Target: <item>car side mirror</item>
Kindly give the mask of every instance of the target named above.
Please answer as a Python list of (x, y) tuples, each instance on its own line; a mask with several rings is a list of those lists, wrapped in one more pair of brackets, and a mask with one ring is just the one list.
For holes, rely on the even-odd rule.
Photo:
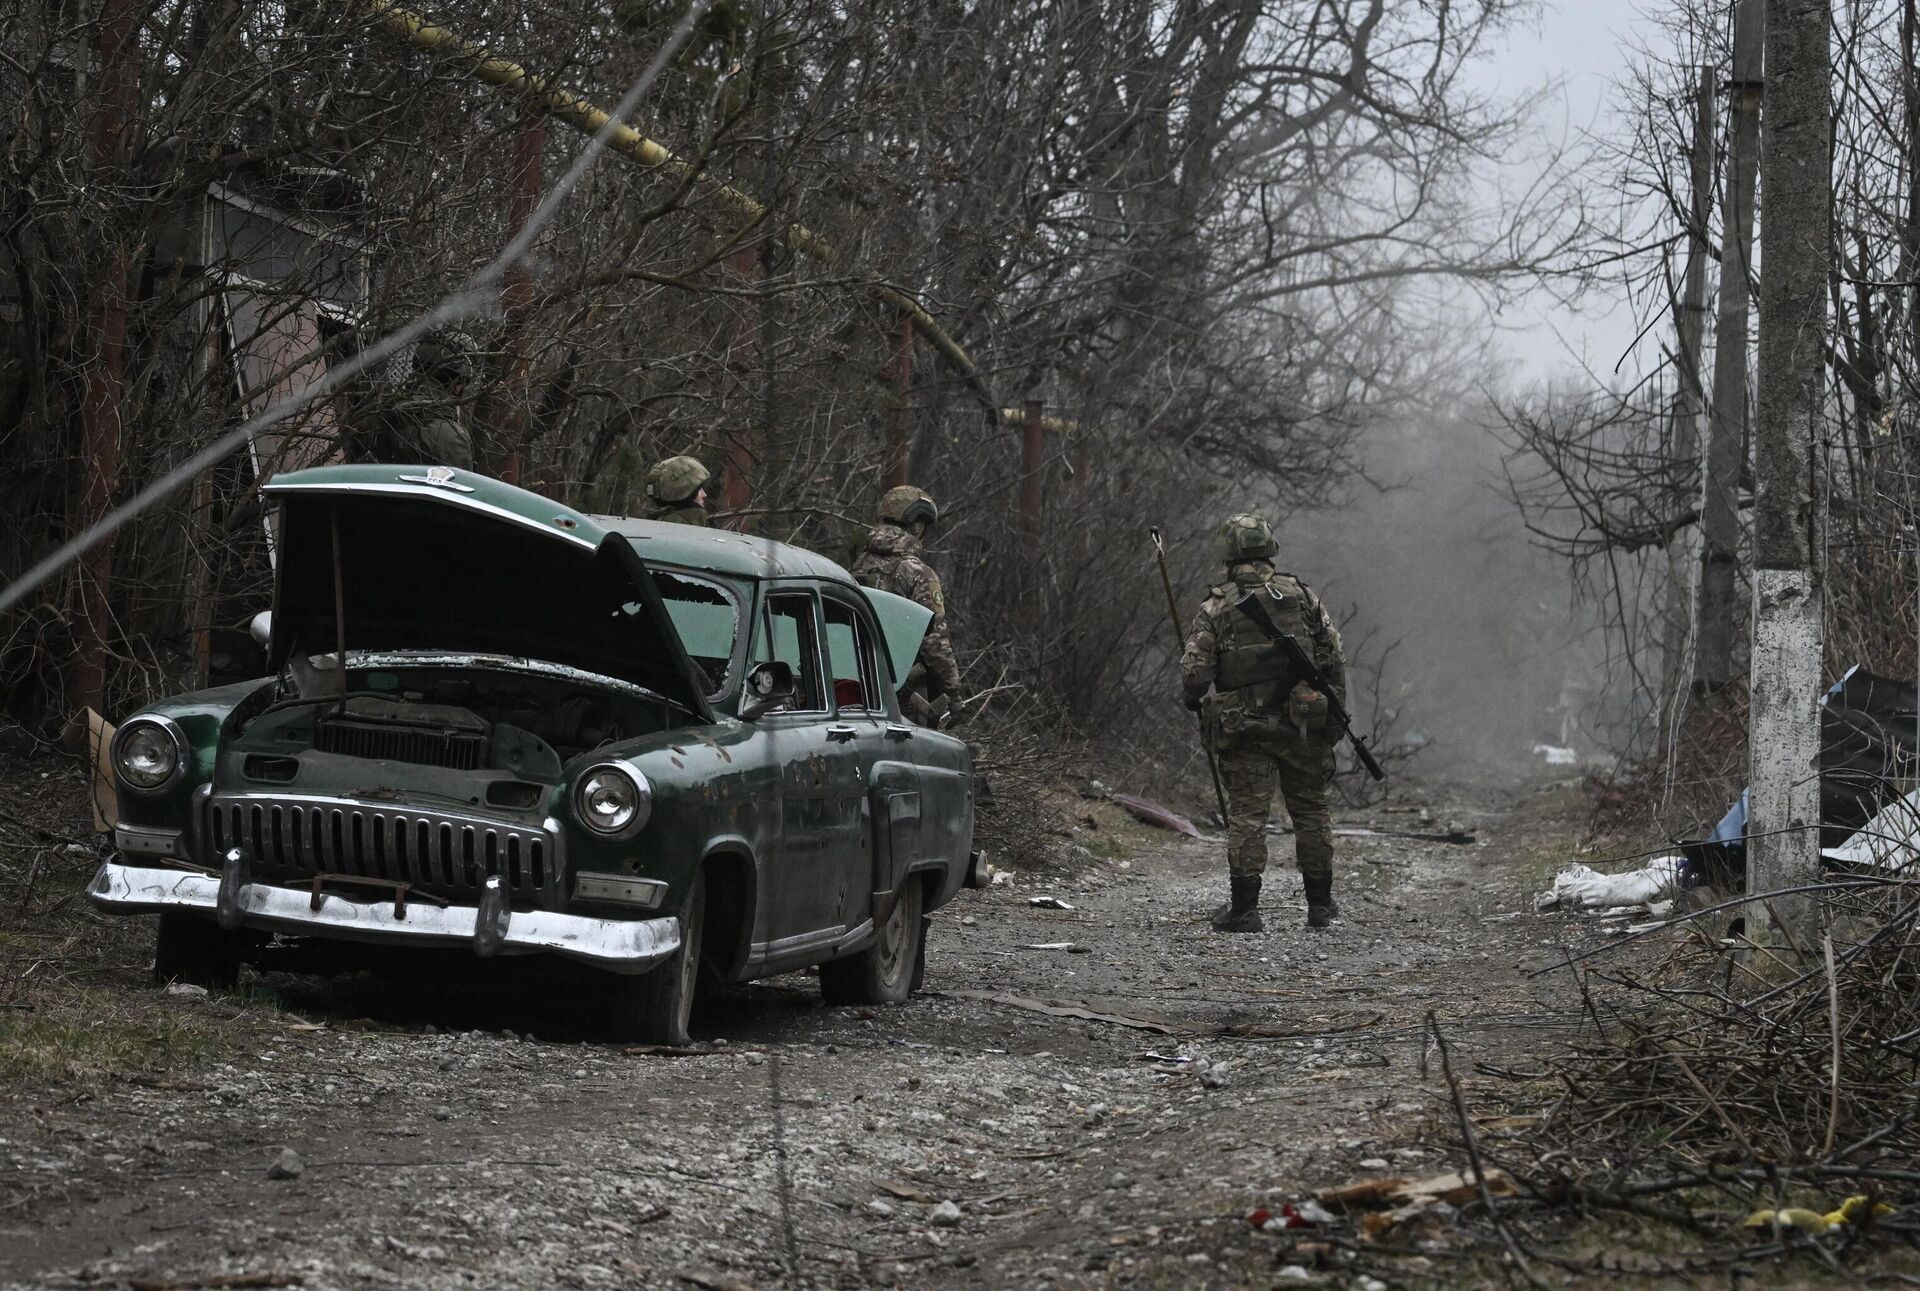
[(269, 647), (271, 635), (271, 611), (261, 611), (252, 618), (249, 625), (249, 633), (253, 641), (264, 650)]
[(794, 675), (790, 666), (782, 662), (772, 661), (756, 664), (746, 676), (738, 715), (742, 721), (752, 722), (792, 699), (796, 690)]

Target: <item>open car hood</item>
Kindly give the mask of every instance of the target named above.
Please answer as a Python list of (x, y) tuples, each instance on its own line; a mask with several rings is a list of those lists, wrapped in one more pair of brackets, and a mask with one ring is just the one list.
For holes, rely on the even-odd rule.
[(336, 561), (346, 650), (375, 652), (421, 650), (518, 656), (568, 666), (644, 686), (702, 722), (713, 720), (702, 683), (669, 618), (648, 569), (624, 537), (551, 500), (478, 474), (441, 467), (368, 465), (317, 468), (278, 475), (263, 490), (279, 504), (275, 598), (269, 655), (275, 671), (296, 654), (328, 654), (336, 650)]

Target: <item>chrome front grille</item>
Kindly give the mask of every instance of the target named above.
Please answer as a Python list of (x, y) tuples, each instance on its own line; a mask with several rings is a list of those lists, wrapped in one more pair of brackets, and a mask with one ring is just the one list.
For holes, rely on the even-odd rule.
[(532, 900), (557, 887), (557, 842), (545, 829), (496, 820), (402, 806), (333, 799), (249, 795), (210, 798), (204, 835), (214, 858), (237, 846), (247, 853), (255, 878), (269, 882), (301, 881), (317, 874), (358, 876), (411, 884), (452, 897), (477, 899), (487, 877), (498, 875), (515, 900)]

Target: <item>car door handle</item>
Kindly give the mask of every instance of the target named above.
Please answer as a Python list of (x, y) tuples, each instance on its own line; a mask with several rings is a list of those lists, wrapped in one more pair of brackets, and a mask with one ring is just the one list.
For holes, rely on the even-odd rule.
[(854, 740), (858, 733), (857, 728), (847, 724), (837, 724), (826, 727), (826, 735), (830, 742), (846, 742)]
[(886, 734), (890, 739), (901, 740), (907, 740), (913, 738), (913, 729), (910, 725), (894, 724), (889, 723), (886, 728)]

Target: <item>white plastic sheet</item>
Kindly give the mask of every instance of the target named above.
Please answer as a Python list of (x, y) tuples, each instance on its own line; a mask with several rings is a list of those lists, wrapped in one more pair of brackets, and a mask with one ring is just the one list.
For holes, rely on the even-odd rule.
[(1895, 869), (1912, 865), (1920, 856), (1920, 788), (1882, 808), (1868, 824), (1840, 845), (1824, 850), (1823, 855), (1832, 861), (1878, 868)]
[(1657, 858), (1641, 869), (1607, 875), (1582, 864), (1571, 865), (1556, 876), (1553, 889), (1536, 899), (1536, 909), (1602, 909), (1650, 904), (1676, 887), (1683, 858), (1676, 854)]

